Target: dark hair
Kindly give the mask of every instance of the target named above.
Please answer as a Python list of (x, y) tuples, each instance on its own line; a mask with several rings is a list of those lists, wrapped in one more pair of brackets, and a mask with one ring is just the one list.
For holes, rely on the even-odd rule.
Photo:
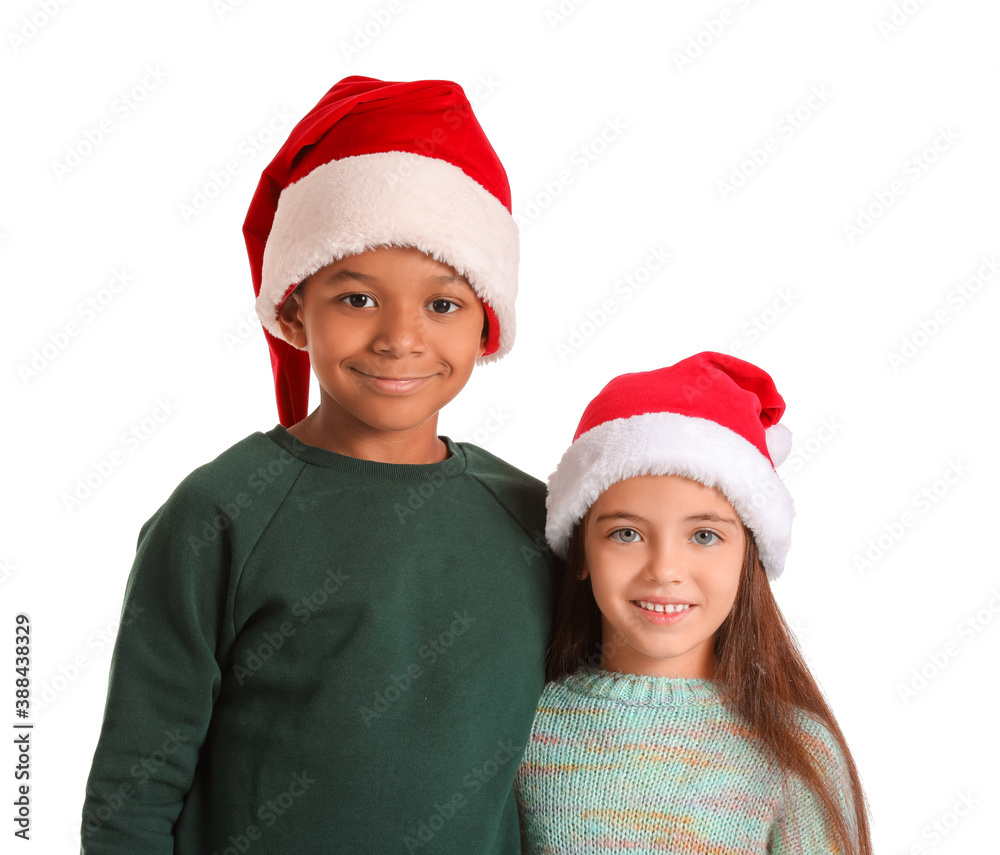
[[(772, 593), (752, 532), (744, 528), (747, 544), (734, 606), (716, 633), (714, 648), (716, 669), (713, 679), (726, 706), (745, 724), (786, 775), (799, 775), (816, 795), (829, 818), (842, 849), (850, 855), (872, 855), (867, 805), (856, 766), (841, 730), (810, 671)], [(601, 663), (601, 614), (594, 599), (590, 580), (578, 578), (585, 564), (584, 534), (587, 515), (574, 528), (569, 544), (564, 577), (558, 597), (552, 645), (549, 652), (546, 678), (551, 681), (588, 667), (595, 668)], [(797, 717), (801, 710), (825, 726), (838, 744), (846, 762), (855, 811), (853, 834), (848, 817), (843, 816), (834, 783), (826, 779), (804, 744)]]

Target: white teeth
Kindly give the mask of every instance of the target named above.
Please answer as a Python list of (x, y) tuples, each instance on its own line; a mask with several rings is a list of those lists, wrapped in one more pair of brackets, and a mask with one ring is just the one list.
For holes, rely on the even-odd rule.
[(636, 601), (641, 608), (658, 613), (666, 613), (671, 614), (689, 609), (689, 604), (656, 604), (644, 601)]

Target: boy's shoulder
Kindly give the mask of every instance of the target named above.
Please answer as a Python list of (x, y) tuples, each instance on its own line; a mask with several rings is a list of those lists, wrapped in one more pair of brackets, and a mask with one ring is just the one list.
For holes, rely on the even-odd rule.
[(227, 500), (243, 492), (258, 493), (267, 487), (296, 474), (302, 465), (301, 461), (263, 432), (257, 432), (239, 441), (210, 461), (198, 467), (182, 480), (175, 492), (201, 495), (205, 498)]
[(545, 520), (545, 506), (546, 486), (543, 482), (484, 449), (470, 443), (456, 443), (466, 456), (466, 473), (477, 481), (514, 517), (533, 539), (538, 535), (543, 536)]

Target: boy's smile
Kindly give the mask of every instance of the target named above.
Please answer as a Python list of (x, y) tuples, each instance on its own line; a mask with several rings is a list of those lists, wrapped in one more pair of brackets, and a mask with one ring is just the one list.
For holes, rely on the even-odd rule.
[(585, 523), (585, 576), (590, 578), (594, 596), (602, 615), (603, 666), (609, 670), (656, 676), (712, 678), (714, 667), (714, 640), (716, 631), (733, 607), (743, 563), (746, 541), (743, 526), (734, 509), (719, 491), (682, 476), (644, 476), (618, 481), (601, 494), (588, 513)]
[(300, 292), (288, 297), (279, 316), (287, 341), (307, 351), (321, 389), (320, 407), (289, 431), (302, 441), (355, 457), (389, 462), (426, 463), (443, 459), (444, 447), (436, 435), (438, 411), (465, 387), (477, 358), (485, 351), (484, 308), (468, 282), (451, 267), (409, 247), (383, 247), (333, 262), (308, 278)]

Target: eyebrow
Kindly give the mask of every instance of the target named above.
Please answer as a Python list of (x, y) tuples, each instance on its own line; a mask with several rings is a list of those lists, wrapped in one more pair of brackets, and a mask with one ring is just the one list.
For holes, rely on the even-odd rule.
[[(320, 281), (324, 283), (333, 285), (338, 284), (346, 280), (366, 283), (379, 281), (377, 277), (350, 269), (341, 269), (330, 275), (323, 277)], [(461, 283), (469, 287), (472, 287), (467, 278), (461, 275), (443, 274), (438, 276), (428, 277), (427, 282), (434, 285), (441, 286), (454, 283)]]
[(636, 522), (645, 522), (646, 520), (641, 516), (624, 511), (610, 511), (600, 515), (596, 518), (595, 522), (602, 522), (611, 519), (621, 519)]
[[(737, 527), (738, 523), (736, 519), (732, 517), (723, 516), (714, 512), (709, 511), (685, 517), (683, 522), (687, 523), (698, 522), (713, 522)], [(595, 521), (600, 522), (612, 519), (620, 519), (635, 522), (646, 522), (645, 517), (625, 511), (613, 510), (598, 516)]]
[(327, 284), (336, 284), (345, 280), (364, 282), (372, 281), (375, 278), (370, 275), (348, 269), (341, 269), (330, 275), (325, 276), (320, 280)]
[(738, 525), (737, 521), (734, 517), (723, 516), (710, 511), (699, 514), (689, 516), (684, 519), (684, 522), (700, 522), (704, 521), (713, 522), (729, 525), (734, 527)]

